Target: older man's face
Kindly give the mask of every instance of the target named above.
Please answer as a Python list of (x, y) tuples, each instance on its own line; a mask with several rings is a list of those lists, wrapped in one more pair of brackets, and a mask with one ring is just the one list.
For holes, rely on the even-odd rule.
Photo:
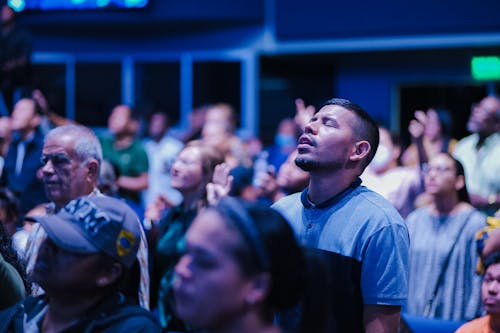
[(87, 178), (88, 169), (75, 153), (75, 144), (76, 138), (69, 134), (65, 134), (58, 137), (48, 138), (45, 142), (42, 153), (42, 164), (43, 180), (46, 194), (49, 199), (55, 203), (57, 207), (61, 207), (71, 200), (84, 195), (88, 195), (88, 187), (85, 182)]

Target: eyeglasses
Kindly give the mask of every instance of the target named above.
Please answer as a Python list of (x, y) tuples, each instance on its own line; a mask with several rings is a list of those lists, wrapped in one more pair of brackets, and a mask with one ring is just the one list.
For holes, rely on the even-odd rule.
[(424, 165), (422, 172), (425, 174), (427, 174), (433, 171), (440, 174), (453, 170), (453, 168), (452, 167), (438, 166), (434, 166)]

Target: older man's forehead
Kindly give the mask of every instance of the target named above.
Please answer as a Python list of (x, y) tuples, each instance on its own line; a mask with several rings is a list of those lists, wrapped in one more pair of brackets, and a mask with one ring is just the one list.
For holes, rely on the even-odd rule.
[(43, 154), (50, 153), (65, 153), (71, 156), (73, 156), (75, 152), (75, 148), (76, 138), (70, 135), (65, 135), (60, 136), (48, 138), (46, 140), (43, 147)]

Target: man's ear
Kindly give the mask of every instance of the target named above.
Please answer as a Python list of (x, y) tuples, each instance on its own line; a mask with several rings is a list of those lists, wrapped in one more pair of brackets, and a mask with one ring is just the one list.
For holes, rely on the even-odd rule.
[(369, 153), (371, 150), (371, 146), (369, 142), (365, 140), (360, 141), (356, 142), (350, 158), (351, 161), (360, 161), (366, 158), (366, 157)]
[(98, 176), (99, 170), (99, 165), (98, 161), (94, 159), (90, 159), (87, 163), (86, 167), (88, 168), (88, 176), (91, 177), (92, 180), (97, 180), (99, 175)]
[(101, 271), (96, 278), (96, 283), (98, 287), (106, 287), (113, 284), (114, 283), (124, 274), (124, 270), (122, 265), (116, 262)]
[(253, 305), (260, 302), (264, 301), (270, 292), (271, 284), (271, 277), (269, 273), (260, 273), (251, 279), (250, 286), (249, 290), (245, 298), (245, 302), (249, 305)]

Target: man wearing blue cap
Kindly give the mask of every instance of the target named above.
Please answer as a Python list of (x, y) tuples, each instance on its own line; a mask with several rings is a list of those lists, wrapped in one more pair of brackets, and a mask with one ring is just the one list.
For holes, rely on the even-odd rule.
[(127, 299), (121, 291), (122, 283), (135, 260), (139, 246), (141, 234), (137, 216), (131, 208), (121, 200), (102, 195), (82, 197), (71, 201), (55, 215), (41, 216), (36, 218), (48, 235), (41, 245), (32, 275), (33, 280), (45, 289), (45, 294), (37, 297), (29, 297), (24, 303), (0, 313), (0, 331), (3, 323), (14, 332), (103, 332), (157, 332), (161, 331), (153, 315)]

